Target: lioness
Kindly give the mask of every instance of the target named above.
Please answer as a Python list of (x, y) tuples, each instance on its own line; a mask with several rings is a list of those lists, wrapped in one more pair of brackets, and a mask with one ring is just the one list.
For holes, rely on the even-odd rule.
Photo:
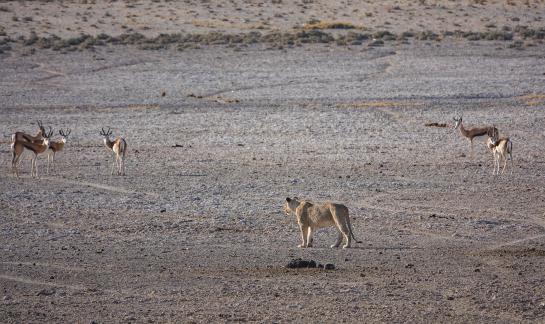
[(336, 242), (330, 248), (337, 248), (342, 241), (344, 236), (346, 243), (343, 248), (350, 247), (352, 237), (358, 243), (363, 243), (355, 238), (352, 229), (349, 217), (348, 208), (342, 204), (331, 203), (329, 202), (319, 205), (315, 205), (308, 201), (301, 201), (296, 197), (292, 199), (288, 197), (285, 201), (284, 210), (287, 215), (294, 212), (301, 230), (302, 242), (298, 247), (311, 247), (313, 241), (312, 234), (315, 229), (332, 226), (336, 226), (339, 233)]

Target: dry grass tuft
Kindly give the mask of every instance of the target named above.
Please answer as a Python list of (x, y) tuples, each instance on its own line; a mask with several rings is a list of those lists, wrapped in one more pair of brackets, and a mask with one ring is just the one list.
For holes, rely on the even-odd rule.
[(358, 29), (362, 30), (366, 28), (360, 25), (356, 25), (348, 22), (330, 21), (315, 20), (311, 20), (303, 25), (303, 29), (307, 30), (316, 29)]
[(532, 93), (518, 98), (524, 101), (527, 106), (536, 106), (545, 105), (545, 94), (539, 93)]

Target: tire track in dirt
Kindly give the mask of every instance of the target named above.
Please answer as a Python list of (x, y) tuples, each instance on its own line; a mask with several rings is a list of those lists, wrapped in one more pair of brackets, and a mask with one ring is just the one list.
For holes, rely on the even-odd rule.
[[(67, 266), (49, 263), (39, 262), (31, 262), (11, 261), (1, 261), (0, 264), (11, 265), (19, 266), (20, 265), (30, 266), (34, 267), (36, 266), (46, 268), (54, 268), (62, 270), (71, 271), (83, 272), (84, 271), (89, 271), (89, 270), (81, 267), (73, 266)], [(94, 273), (97, 270), (93, 270)]]
[(103, 184), (84, 181), (78, 181), (48, 177), (41, 177), (46, 180), (55, 182), (63, 184), (68, 184), (78, 186), (83, 186), (118, 193), (144, 195), (149, 196), (157, 199), (160, 195), (152, 192), (146, 191), (142, 192), (130, 190), (125, 188), (112, 186)]
[(53, 287), (60, 287), (75, 290), (85, 290), (88, 288), (87, 287), (80, 285), (75, 285), (60, 283), (49, 282), (37, 280), (35, 280), (23, 277), (17, 276), (13, 276), (4, 274), (0, 274), (0, 279), (26, 284), (33, 285)]
[(47, 67), (45, 63), (38, 63), (34, 68), (53, 75), (45, 77), (39, 78), (31, 81), (32, 83), (36, 83), (50, 80), (55, 78), (62, 77), (67, 77), (74, 74), (86, 73), (89, 74), (111, 69), (127, 67), (141, 64), (146, 63), (157, 63), (160, 61), (152, 61), (139, 60), (135, 61), (132, 61), (118, 64), (114, 64), (96, 67), (86, 71), (80, 71), (72, 73), (65, 73), (53, 70)]
[[(344, 74), (337, 79), (316, 79), (311, 76), (305, 76), (298, 79), (300, 80), (290, 80), (285, 82), (281, 82), (268, 84), (256, 84), (249, 86), (243, 86), (219, 90), (202, 95), (203, 98), (211, 99), (209, 98), (227, 93), (247, 90), (251, 90), (273, 88), (284, 86), (296, 85), (315, 84), (315, 83), (322, 84), (343, 83), (349, 81)], [(352, 81), (356, 81), (363, 79), (375, 78), (376, 76), (384, 74), (392, 65), (390, 57), (397, 55), (396, 51), (392, 52), (379, 53), (375, 56), (370, 58), (369, 61), (372, 61), (387, 58), (381, 71), (360, 75), (354, 75)]]
[(538, 234), (540, 235), (535, 235), (526, 237), (519, 239), (494, 245), (486, 249), (489, 250), (496, 250), (504, 247), (516, 245), (525, 242), (535, 240), (542, 238), (545, 238), (545, 234)]

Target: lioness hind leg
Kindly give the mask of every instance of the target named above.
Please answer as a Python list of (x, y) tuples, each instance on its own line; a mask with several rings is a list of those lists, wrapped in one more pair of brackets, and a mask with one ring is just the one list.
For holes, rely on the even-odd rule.
[[(339, 236), (337, 240), (337, 247), (338, 245), (342, 241), (342, 237), (346, 238), (346, 244), (342, 246), (344, 247), (342, 248), (349, 248), (351, 244), (351, 239), (350, 228), (347, 223), (347, 220), (345, 220), (339, 219), (339, 213), (342, 211), (337, 209), (336, 207), (335, 209), (331, 210), (331, 212), (337, 228), (339, 232)], [(345, 207), (344, 213), (345, 211), (346, 217), (347, 219), (348, 217), (348, 211)]]
[(339, 246), (343, 239), (343, 235), (339, 230), (337, 238), (334, 244), (329, 247), (334, 248), (340, 247)]
[(351, 245), (351, 237), (349, 231), (348, 231), (345, 229), (346, 230), (342, 233), (344, 237), (346, 240), (346, 244), (342, 246), (343, 250), (345, 248), (349, 248)]

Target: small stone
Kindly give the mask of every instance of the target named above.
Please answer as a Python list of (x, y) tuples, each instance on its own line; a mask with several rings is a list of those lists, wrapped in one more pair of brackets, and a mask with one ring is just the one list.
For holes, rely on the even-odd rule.
[(325, 270), (333, 270), (335, 269), (335, 265), (330, 263), (326, 264), (325, 265)]
[(56, 291), (55, 288), (50, 288), (52, 289), (43, 289), (37, 293), (37, 296), (50, 296), (54, 294), (55, 294)]

